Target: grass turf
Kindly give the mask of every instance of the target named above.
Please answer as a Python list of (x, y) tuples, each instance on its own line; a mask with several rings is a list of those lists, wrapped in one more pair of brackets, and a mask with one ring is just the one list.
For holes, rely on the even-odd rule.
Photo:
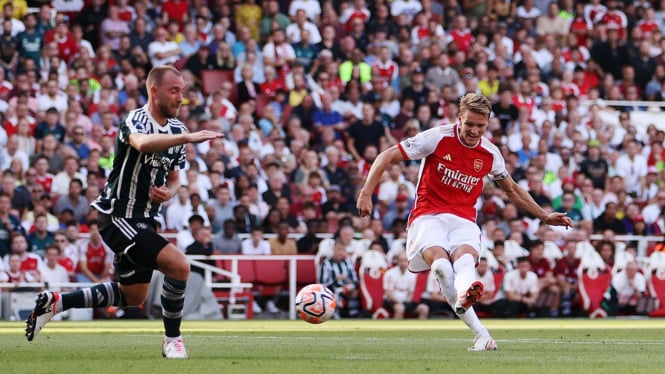
[(190, 357), (187, 361), (163, 360), (160, 351), (162, 324), (158, 321), (51, 322), (33, 342), (27, 342), (23, 335), (23, 324), (15, 322), (0, 322), (0, 373), (314, 373), (416, 373), (433, 372), (456, 373), (620, 373), (662, 372), (665, 365), (665, 320), (618, 320), (483, 320), (500, 347), (497, 352), (466, 352), (472, 342), (471, 334), (461, 322), (453, 320), (407, 321), (385, 321), (353, 320), (331, 321), (321, 325), (310, 325), (300, 321), (257, 321), (183, 322), (183, 330)]

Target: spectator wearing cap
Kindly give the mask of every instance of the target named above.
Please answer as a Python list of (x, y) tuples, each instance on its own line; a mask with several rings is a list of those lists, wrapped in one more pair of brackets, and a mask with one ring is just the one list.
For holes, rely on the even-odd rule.
[(584, 175), (591, 180), (594, 188), (604, 189), (606, 180), (609, 172), (609, 166), (607, 160), (601, 157), (600, 143), (597, 139), (593, 139), (588, 142), (588, 146), (586, 158), (580, 163), (580, 173)]

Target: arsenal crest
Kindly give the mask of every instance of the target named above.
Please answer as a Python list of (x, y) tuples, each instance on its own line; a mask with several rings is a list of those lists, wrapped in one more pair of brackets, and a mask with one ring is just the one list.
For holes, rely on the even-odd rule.
[(475, 159), (473, 163), (475, 173), (476, 172), (480, 172), (483, 166), (483, 160), (479, 159)]

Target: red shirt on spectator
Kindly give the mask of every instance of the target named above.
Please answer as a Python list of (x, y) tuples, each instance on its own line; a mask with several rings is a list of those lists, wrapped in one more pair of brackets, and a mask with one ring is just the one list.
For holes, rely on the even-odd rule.
[(44, 188), (45, 192), (45, 193), (50, 194), (53, 182), (54, 177), (51, 173), (47, 173), (43, 176), (39, 176), (39, 175), (36, 177), (35, 182), (39, 184)]
[(79, 53), (79, 48), (78, 44), (73, 36), (72, 32), (67, 32), (65, 36), (61, 38), (57, 37), (55, 32), (47, 32), (45, 36), (45, 45), (53, 41), (56, 41), (58, 47), (59, 57), (63, 60), (68, 64), (72, 61), (75, 56)]
[(265, 95), (272, 97), (274, 97), (278, 89), (287, 90), (284, 81), (280, 77), (269, 82), (267, 81), (259, 85), (261, 92)]
[(62, 258), (58, 258), (57, 263), (64, 267), (67, 271), (69, 273), (73, 273), (74, 271), (75, 266), (72, 260), (68, 257), (60, 257)]
[(579, 46), (586, 45), (588, 34), (588, 30), (589, 28), (587, 23), (582, 16), (578, 16), (571, 22), (569, 30), (571, 34), (575, 35), (577, 39), (577, 45)]
[(572, 264), (568, 262), (566, 258), (561, 258), (557, 260), (555, 267), (553, 271), (555, 276), (562, 275), (567, 279), (577, 279), (577, 270), (580, 265), (581, 260), (578, 258), (575, 259)]
[(618, 35), (619, 39), (624, 39), (624, 31), (627, 26), (627, 19), (625, 15), (622, 11), (616, 10), (609, 10), (605, 13), (597, 16), (597, 23), (604, 24), (608, 29), (613, 28), (618, 28)]
[(644, 20), (640, 20), (637, 24), (637, 28), (638, 27), (645, 33), (650, 32), (648, 33), (652, 33), (660, 28), (657, 22), (653, 21)]
[(530, 261), (531, 265), (531, 271), (532, 271), (537, 274), (539, 278), (542, 278), (547, 272), (552, 270), (550, 265), (547, 259), (543, 258), (538, 261), (534, 263), (531, 259)]
[(518, 94), (513, 96), (512, 101), (513, 105), (515, 105), (518, 109), (523, 107), (527, 109), (530, 117), (532, 113), (535, 106), (535, 101), (533, 97), (525, 97), (522, 95)]
[(372, 69), (377, 71), (379, 77), (383, 80), (387, 82), (392, 82), (396, 78), (398, 74), (399, 67), (394, 61), (388, 60), (384, 65), (378, 58), (372, 65)]
[(188, 2), (179, 0), (170, 0), (162, 3), (162, 12), (168, 14), (169, 20), (176, 20), (181, 26), (183, 22), (185, 15), (187, 15), (189, 10), (189, 6)]
[(24, 272), (35, 272), (39, 270), (39, 265), (41, 261), (38, 255), (36, 255), (32, 253), (25, 253), (24, 257), (21, 262), (20, 270)]
[(107, 251), (103, 243), (101, 243), (97, 246), (96, 246), (89, 242), (86, 246), (86, 251), (84, 254), (86, 258), (86, 263), (89, 270), (93, 273), (98, 275), (103, 273), (105, 266), (107, 256)]
[(462, 51), (467, 55), (472, 44), (475, 39), (472, 33), (468, 29), (462, 30), (455, 29), (450, 32), (450, 35), (457, 46), (458, 50)]

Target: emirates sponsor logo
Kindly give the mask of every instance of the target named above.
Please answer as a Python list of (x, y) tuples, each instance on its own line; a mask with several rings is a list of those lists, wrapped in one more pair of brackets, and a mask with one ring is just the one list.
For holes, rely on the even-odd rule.
[[(452, 187), (463, 191), (467, 193), (471, 193), (473, 189), (481, 180), (481, 178), (469, 175), (463, 173), (458, 170), (448, 168), (443, 163), (439, 163), (437, 167), (437, 172), (442, 173), (441, 182), (443, 185)], [(482, 168), (482, 161), (476, 160), (481, 162), (479, 167)], [(474, 170), (475, 168), (475, 161), (474, 163)]]

